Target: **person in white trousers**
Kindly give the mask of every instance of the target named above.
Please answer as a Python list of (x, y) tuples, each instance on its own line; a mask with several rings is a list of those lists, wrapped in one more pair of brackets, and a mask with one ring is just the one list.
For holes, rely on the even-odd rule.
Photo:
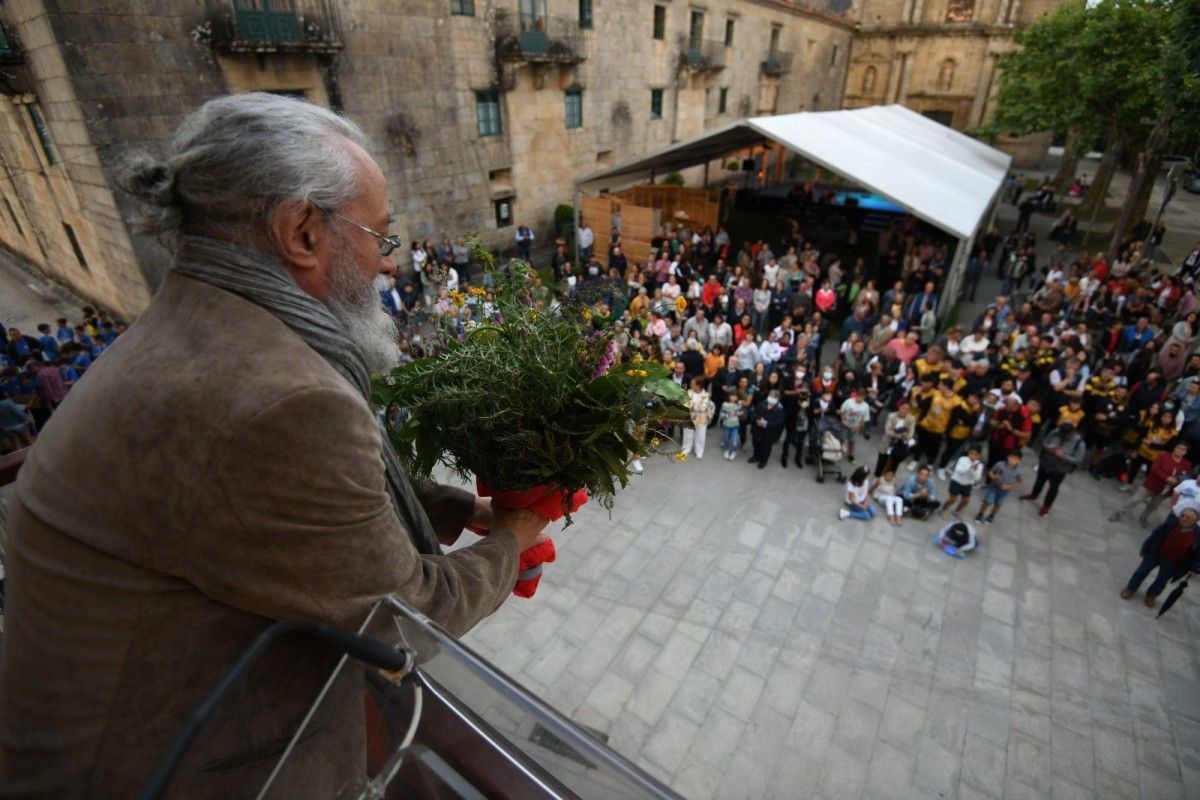
[(692, 427), (683, 429), (681, 450), (685, 455), (694, 453), (697, 459), (703, 459), (708, 424), (715, 412), (715, 407), (710, 398), (708, 392), (703, 389), (703, 379), (695, 376), (691, 381), (690, 388), (688, 392), (688, 404), (691, 415)]

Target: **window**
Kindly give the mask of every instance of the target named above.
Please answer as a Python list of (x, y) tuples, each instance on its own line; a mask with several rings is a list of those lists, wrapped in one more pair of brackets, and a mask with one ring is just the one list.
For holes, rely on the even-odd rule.
[(476, 107), (478, 132), (481, 137), (488, 137), (499, 136), (502, 132), (499, 95), (494, 91), (484, 91), (476, 93)]
[(579, 0), (579, 25), (581, 29), (593, 29), (593, 0)]
[(779, 49), (782, 29), (780, 25), (771, 25), (769, 45), (769, 56), (772, 58), (777, 58), (779, 53)]
[(581, 128), (583, 126), (582, 97), (582, 90), (574, 89), (565, 91), (565, 123), (567, 129)]
[(728, 87), (723, 87), (719, 89), (718, 104), (718, 114), (725, 114), (727, 111), (727, 99)]
[(725, 25), (725, 33), (724, 42), (726, 47), (732, 47), (733, 43), (735, 27), (735, 19), (727, 19)]
[(861, 94), (871, 94), (875, 88), (877, 76), (877, 72), (875, 66), (868, 66), (863, 74), (861, 89)]
[(471, 16), (475, 16), (474, 0), (450, 0), (451, 15)]
[(835, 66), (837, 62), (837, 58), (839, 49), (837, 45), (834, 45), (831, 51), (830, 66)]
[(39, 107), (36, 103), (30, 103), (26, 105), (27, 112), (33, 125), (48, 164), (52, 166), (58, 164), (59, 160), (57, 156)]
[(945, 18), (945, 23), (967, 23), (971, 21), (973, 16), (974, 0), (949, 0)]
[(499, 228), (510, 226), (512, 223), (511, 199), (501, 199), (494, 201), (494, 206), (496, 225)]
[(703, 11), (693, 9), (690, 14), (689, 35), (689, 49), (698, 50), (703, 46), (703, 29), (705, 16)]
[(78, 262), (85, 271), (90, 271), (84, 255), (75, 233), (71, 225), (64, 221), (62, 224), (64, 231), (68, 238)]
[(653, 28), (653, 38), (656, 40), (665, 40), (666, 18), (666, 7), (662, 5), (654, 5)]
[(657, 88), (651, 90), (651, 107), (650, 116), (651, 120), (657, 120), (662, 118), (663, 94), (663, 89)]
[(947, 91), (952, 88), (956, 64), (953, 59), (945, 59), (940, 66), (936, 84), (937, 89), (943, 91)]

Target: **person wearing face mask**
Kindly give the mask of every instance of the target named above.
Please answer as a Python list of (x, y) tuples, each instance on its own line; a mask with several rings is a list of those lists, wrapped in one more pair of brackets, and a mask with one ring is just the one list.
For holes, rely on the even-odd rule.
[(1046, 438), (1039, 461), (1037, 478), (1031, 492), (1020, 497), (1024, 501), (1032, 501), (1037, 499), (1043, 487), (1049, 484), (1049, 488), (1039, 512), (1039, 516), (1047, 516), (1057, 495), (1059, 487), (1069, 471), (1081, 463), (1085, 453), (1085, 443), (1071, 422), (1065, 422), (1060, 425)]
[(751, 463), (756, 463), (759, 469), (765, 468), (769, 460), (771, 450), (783, 431), (785, 420), (785, 413), (780, 401), (780, 390), (772, 388), (762, 401), (752, 408), (750, 423), (753, 452)]
[(795, 446), (795, 463), (798, 468), (802, 465), (803, 449), (802, 443), (807, 432), (807, 421), (810, 393), (806, 367), (803, 363), (797, 362), (791, 374), (783, 380), (782, 393), (782, 403), (785, 414), (785, 420), (781, 461), (781, 466), (787, 467), (790, 446)]

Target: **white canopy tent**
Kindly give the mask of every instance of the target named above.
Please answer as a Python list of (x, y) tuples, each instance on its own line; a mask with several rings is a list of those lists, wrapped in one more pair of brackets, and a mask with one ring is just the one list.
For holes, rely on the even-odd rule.
[(741, 149), (777, 143), (910, 211), (914, 216), (959, 238), (959, 245), (944, 288), (939, 314), (946, 315), (956, 297), (970, 250), (1000, 190), (1011, 160), (1006, 154), (899, 105), (825, 112), (808, 112), (741, 119), (682, 142), (582, 178), (576, 185), (579, 192), (595, 193), (645, 182), (658, 174), (704, 164)]

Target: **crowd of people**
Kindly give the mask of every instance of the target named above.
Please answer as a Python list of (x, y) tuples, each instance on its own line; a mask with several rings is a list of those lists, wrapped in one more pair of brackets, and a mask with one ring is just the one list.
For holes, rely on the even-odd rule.
[[(946, 242), (911, 218), (882, 233), (874, 264), (857, 257), (849, 268), (792, 222), (775, 241), (732, 242), (725, 229), (666, 228), (652, 241), (650, 255), (636, 261), (624, 255), (618, 229), (604, 265), (591, 253), (578, 270), (562, 245), (551, 259), (555, 289), (535, 280), (534, 301), (553, 306), (559, 294), (600, 285), (607, 310), (620, 321), (622, 355), (662, 361), (688, 393), (693, 427), (674, 432), (685, 457), (704, 458), (708, 429), (719, 428), (722, 457), (731, 461), (746, 453), (758, 469), (814, 466), (820, 475), (844, 458), (852, 469), (837, 510), (839, 519), (872, 520), (879, 510), (893, 526), (935, 515), (950, 521), (935, 539), (961, 557), (976, 545), (976, 526), (993, 523), (1014, 491), (1049, 516), (1066, 476), (1077, 469), (1133, 494), (1113, 519), (1138, 508), (1144, 524), (1166, 500), (1172, 509), (1145, 548), (1154, 560), (1157, 540), (1171, 540), (1162, 574), (1170, 578), (1197, 565), (1200, 539), (1191, 539), (1182, 510), (1200, 507), (1186, 492), (1200, 458), (1200, 355), (1198, 343), (1200, 244), (1182, 263), (1163, 270), (1148, 257), (1144, 240), (1131, 238), (1113, 253), (1070, 251), (1074, 227), (1041, 246), (1027, 224), (1005, 236), (989, 231), (967, 265), (964, 295), (973, 299), (983, 274), (994, 270), (1004, 290), (975, 319), (939, 330), (938, 315), (948, 267)], [(401, 315), (431, 301), (439, 313), (470, 315), (480, 310), (446, 303), (444, 282), (429, 279), (420, 288), (410, 280), (384, 301)], [(873, 468), (860, 464), (861, 442), (877, 437)], [(1156, 582), (1147, 603), (1162, 589)]]
[(84, 374), (93, 361), (123, 333), (126, 326), (103, 311), (84, 305), (79, 323), (70, 324), (66, 318), (58, 318), (53, 326), (49, 322), (37, 324), (36, 335), (0, 323), (0, 339), (5, 344), (0, 353), (0, 454), (31, 445), (36, 439), (36, 432), (63, 400), (71, 386)]
[[(993, 523), (1013, 490), (1050, 515), (1066, 475), (1078, 469), (1132, 494), (1111, 519), (1137, 509), (1144, 525), (1169, 498), (1172, 507), (1163, 524), (1178, 528), (1183, 509), (1200, 509), (1200, 497), (1180, 496), (1200, 461), (1200, 295), (1200, 244), (1178, 267), (1164, 270), (1145, 258), (1144, 242), (1132, 238), (1112, 254), (1068, 251), (1069, 236), (1043, 257), (1033, 231), (986, 235), (969, 261), (963, 293), (973, 298), (984, 272), (994, 269), (1004, 291), (974, 320), (939, 331), (937, 316), (948, 267), (948, 246), (911, 217), (882, 232), (874, 264), (857, 257), (849, 267), (791, 222), (776, 241), (733, 242), (725, 229), (666, 228), (651, 242), (651, 254), (637, 262), (625, 257), (617, 228), (604, 265), (592, 251), (590, 231), (580, 231), (585, 263), (577, 270), (563, 244), (549, 258), (553, 280), (533, 279), (533, 302), (551, 307), (564, 295), (590, 286), (618, 323), (622, 357), (661, 361), (688, 394), (693, 426), (673, 432), (683, 455), (703, 459), (710, 428), (719, 428), (722, 457), (731, 462), (746, 452), (757, 469), (813, 466), (822, 475), (846, 459), (852, 470), (837, 512), (840, 519), (872, 520), (879, 509), (889, 522), (970, 516), (973, 496), (979, 497), (969, 532), (973, 548), (976, 525)], [(9, 328), (0, 362), (0, 427), (8, 449), (25, 446), (70, 388), (125, 326), (86, 306), (80, 323), (41, 324), (35, 337)], [(381, 299), (403, 328), (423, 312), (455, 316), (463, 323), (490, 313), (489, 276), (476, 269), (465, 243), (444, 236), (440, 245), (413, 243), (413, 270), (381, 290)], [(863, 442), (877, 436), (873, 468), (858, 464)], [(523, 225), (516, 242), (526, 256), (534, 234)], [(1194, 567), (1200, 538), (1179, 559)]]

